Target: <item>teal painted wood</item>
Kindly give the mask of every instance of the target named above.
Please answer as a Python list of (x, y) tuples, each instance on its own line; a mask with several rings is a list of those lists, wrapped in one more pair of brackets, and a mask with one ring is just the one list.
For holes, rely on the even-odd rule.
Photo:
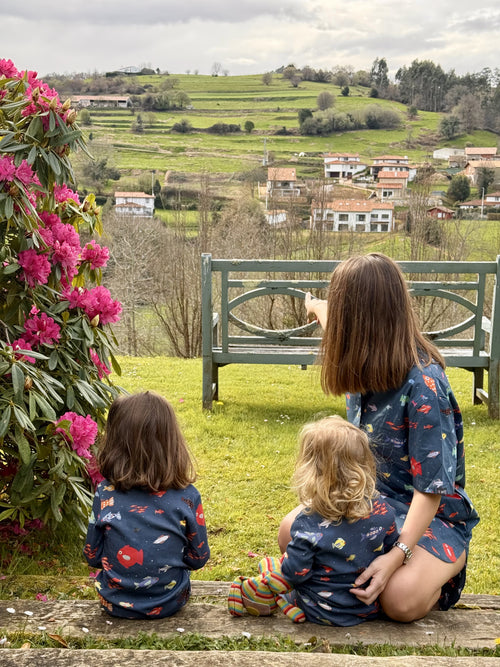
[[(334, 260), (279, 260), (215, 259), (204, 253), (202, 260), (203, 400), (204, 408), (210, 408), (214, 398), (218, 396), (218, 368), (231, 363), (299, 365), (305, 367), (315, 363), (322, 338), (314, 334), (315, 326), (311, 324), (289, 329), (269, 330), (246, 321), (232, 312), (243, 304), (259, 297), (279, 294), (303, 299), (307, 291), (327, 288), (332, 271), (341, 262)], [(408, 278), (407, 283), (412, 295), (416, 297), (433, 297), (457, 304), (469, 314), (455, 325), (426, 333), (442, 351), (448, 365), (465, 368), (473, 372), (473, 398), (476, 403), (488, 397), (489, 415), (499, 419), (498, 361), (500, 357), (500, 255), (496, 262), (431, 262), (399, 261), (399, 265)], [(487, 318), (485, 305), (487, 276), (494, 276), (492, 316)], [(214, 306), (212, 283), (214, 275), (220, 279), (220, 298)], [(488, 370), (488, 395), (483, 389), (484, 369)], [(244, 335), (233, 335), (229, 327), (238, 328)], [(468, 330), (473, 331), (470, 337), (456, 338)], [(284, 273), (293, 274), (293, 278), (283, 278)], [(428, 275), (436, 275), (436, 280), (430, 280)], [(231, 298), (234, 289), (238, 293)], [(424, 279), (418, 280), (420, 274)]]

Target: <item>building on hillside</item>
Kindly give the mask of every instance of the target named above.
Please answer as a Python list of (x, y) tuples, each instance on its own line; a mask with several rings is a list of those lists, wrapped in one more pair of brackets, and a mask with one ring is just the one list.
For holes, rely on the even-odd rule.
[(473, 160), (487, 160), (496, 159), (497, 155), (497, 147), (465, 147), (465, 156), (468, 161)]
[(112, 95), (79, 95), (71, 97), (72, 103), (78, 108), (87, 108), (91, 107), (96, 108), (128, 108), (132, 107), (132, 102), (130, 96)]
[(142, 217), (152, 217), (154, 214), (154, 196), (141, 192), (115, 192), (115, 210), (117, 214)]
[(449, 147), (445, 148), (437, 149), (433, 152), (433, 159), (440, 160), (448, 160), (453, 157), (460, 156), (465, 157), (465, 150), (462, 148), (458, 148)]
[(460, 172), (468, 177), (472, 185), (476, 186), (478, 182), (479, 169), (490, 169), (494, 171), (494, 182), (496, 183), (500, 182), (500, 159), (489, 159), (487, 160), (472, 160), (467, 163), (464, 169)]
[(265, 215), (267, 223), (272, 227), (282, 227), (286, 225), (287, 221), (287, 210), (271, 210), (273, 211), (265, 210)]
[(438, 219), (452, 219), (454, 215), (454, 210), (443, 206), (433, 206), (427, 210), (427, 214), (431, 217)]
[(297, 185), (296, 168), (276, 168), (268, 168), (267, 187), (267, 194), (271, 197), (291, 197), (300, 195), (300, 189)]
[(409, 164), (409, 159), (407, 156), (385, 155), (373, 157), (373, 163), (370, 169), (370, 173), (374, 179), (378, 179), (380, 171), (403, 172), (407, 172), (407, 181), (413, 181), (417, 172), (417, 167)]
[(484, 200), (486, 205), (500, 206), (500, 192), (495, 192), (493, 193), (489, 193), (485, 195)]
[(381, 202), (377, 200), (363, 200), (349, 199), (347, 200), (335, 200), (321, 204), (313, 202), (311, 210), (311, 228), (327, 231), (379, 232), (391, 232), (394, 227), (394, 204), (390, 202)]
[(400, 203), (404, 202), (405, 196), (405, 189), (402, 183), (392, 183), (388, 184), (378, 183), (375, 185), (376, 197), (384, 201), (388, 200)]
[(485, 194), (484, 198), (470, 200), (462, 202), (458, 205), (460, 210), (465, 211), (470, 211), (478, 209), (482, 212), (485, 210), (500, 209), (500, 192)]
[(360, 160), (359, 154), (339, 153), (329, 153), (324, 156), (324, 172), (325, 178), (332, 178), (340, 180), (350, 180), (366, 171), (368, 165)]

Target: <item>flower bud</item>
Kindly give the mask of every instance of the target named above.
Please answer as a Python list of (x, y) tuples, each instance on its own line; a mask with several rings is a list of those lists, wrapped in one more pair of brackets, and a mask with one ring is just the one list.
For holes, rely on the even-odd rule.
[(90, 202), (89, 204), (88, 200), (85, 200), (82, 208), (83, 212), (88, 212), (91, 207)]
[(70, 108), (71, 104), (71, 100), (69, 97), (64, 103), (62, 106), (62, 110), (65, 111), (66, 111)]
[(32, 92), (32, 100), (35, 102), (39, 99), (40, 93), (39, 87), (36, 87)]
[(59, 97), (53, 97), (50, 102), (50, 106), (51, 110), (56, 111), (60, 105), (58, 98)]
[(28, 391), (32, 388), (33, 382), (32, 378), (28, 376), (25, 377), (24, 388), (27, 392)]
[(77, 117), (77, 112), (73, 109), (71, 109), (68, 113), (67, 117), (66, 118), (67, 124), (71, 125), (76, 121)]
[(19, 189), (17, 185), (13, 184), (11, 184), (9, 188), (9, 195), (14, 197), (18, 195), (19, 193)]
[(99, 322), (99, 315), (96, 315), (90, 322), (91, 326), (96, 327), (98, 326)]

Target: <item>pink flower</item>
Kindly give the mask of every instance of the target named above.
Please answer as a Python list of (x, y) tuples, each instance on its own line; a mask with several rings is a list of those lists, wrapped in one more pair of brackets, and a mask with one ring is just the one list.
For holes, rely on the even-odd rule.
[(10, 59), (8, 60), (4, 59), (0, 59), (0, 76), (4, 76), (7, 78), (14, 78), (19, 76), (19, 72)]
[(14, 164), (13, 158), (10, 156), (0, 157), (0, 181), (4, 181), (11, 182), (15, 176), (16, 168)]
[(33, 249), (29, 249), (24, 251), (19, 252), (18, 259), (19, 264), (23, 270), (19, 276), (26, 281), (30, 287), (34, 287), (38, 284), (46, 284), (51, 271), (51, 267), (50, 263), (45, 255), (39, 254)]
[(98, 286), (89, 290), (80, 288), (74, 290), (69, 294), (70, 308), (81, 308), (87, 315), (90, 320), (93, 320), (98, 314), (101, 325), (117, 322), (122, 309), (120, 302), (112, 299), (109, 290), (103, 286)]
[(105, 375), (109, 375), (111, 372), (109, 368), (103, 363), (97, 354), (94, 350), (90, 349), (90, 356), (92, 361), (95, 365), (97, 367), (99, 378), (101, 378)]
[(76, 204), (80, 205), (80, 202), (78, 194), (68, 188), (66, 184), (60, 185), (62, 186), (56, 185), (54, 187), (54, 194), (56, 202), (63, 203), (68, 200), (73, 200)]
[(50, 228), (57, 223), (61, 223), (61, 219), (55, 213), (51, 213), (44, 211), (39, 214), (40, 218), (44, 224), (46, 228)]
[[(32, 350), (32, 345), (28, 342), (22, 338), (19, 338), (12, 342), (12, 346), (13, 350)], [(15, 354), (16, 359), (30, 363), (35, 364), (36, 362), (35, 358), (21, 354)]]
[(50, 317), (44, 312), (40, 316), (36, 315), (25, 321), (25, 340), (31, 344), (42, 345), (51, 345), (58, 341), (60, 337), (60, 329), (59, 325), (55, 323), (54, 319)]
[(79, 248), (77, 249), (66, 242), (55, 241), (53, 248), (53, 252), (52, 259), (53, 263), (59, 263), (64, 270), (73, 277), (77, 272), (76, 265), (77, 267), (79, 256)]
[(109, 251), (107, 247), (102, 247), (93, 240), (91, 240), (83, 249), (81, 255), (81, 262), (90, 262), (90, 268), (94, 270), (101, 267), (105, 267), (109, 258)]
[(86, 471), (91, 481), (94, 488), (104, 479), (103, 475), (99, 471), (95, 457), (91, 453), (91, 457), (88, 462), (86, 467)]
[[(97, 423), (88, 415), (85, 417), (79, 415), (74, 412), (65, 412), (55, 424), (59, 424), (63, 421), (69, 421), (70, 425), (69, 430), (71, 446), (78, 456), (91, 460), (92, 456), (90, 452), (90, 448), (95, 442), (98, 431)], [(64, 435), (68, 441), (68, 436), (67, 431), (63, 428), (57, 428), (56, 432)]]
[(37, 600), (42, 601), (48, 601), (48, 599), (47, 595), (39, 593), (37, 593), (35, 597), (36, 597)]
[(21, 181), (24, 185), (28, 185), (34, 182), (39, 184), (39, 180), (30, 165), (24, 159), (16, 170), (16, 178)]

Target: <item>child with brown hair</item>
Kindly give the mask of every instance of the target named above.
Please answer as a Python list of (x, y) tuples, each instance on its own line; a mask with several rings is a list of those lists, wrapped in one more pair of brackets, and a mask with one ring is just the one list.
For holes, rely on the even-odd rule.
[(173, 615), (186, 603), (190, 595), (190, 570), (201, 569), (210, 556), (204, 514), (199, 492), (193, 485), (196, 476), (191, 458), (171, 405), (162, 397), (150, 391), (121, 397), (114, 401), (109, 411), (104, 444), (97, 457), (98, 468), (105, 479), (97, 486), (83, 554), (91, 566), (102, 568), (95, 581), (102, 607), (111, 615), (134, 619), (160, 618)]
[(281, 559), (265, 559), (259, 565), (260, 575), (251, 579), (240, 578), (233, 583), (228, 600), (229, 611), (234, 615), (242, 615), (244, 609), (253, 615), (266, 615), (266, 603), (272, 612), (278, 605), (295, 623), (306, 620), (322, 624), (349, 626), (377, 617), (379, 609), (378, 601), (367, 605), (352, 594), (355, 579), (367, 568), (377, 555), (390, 549), (397, 539), (394, 511), (376, 491), (376, 468), (367, 437), (362, 431), (338, 416), (331, 416), (309, 424), (302, 429), (300, 437), (300, 448), (294, 476), (294, 486), (301, 502), (291, 527), (291, 538)]

